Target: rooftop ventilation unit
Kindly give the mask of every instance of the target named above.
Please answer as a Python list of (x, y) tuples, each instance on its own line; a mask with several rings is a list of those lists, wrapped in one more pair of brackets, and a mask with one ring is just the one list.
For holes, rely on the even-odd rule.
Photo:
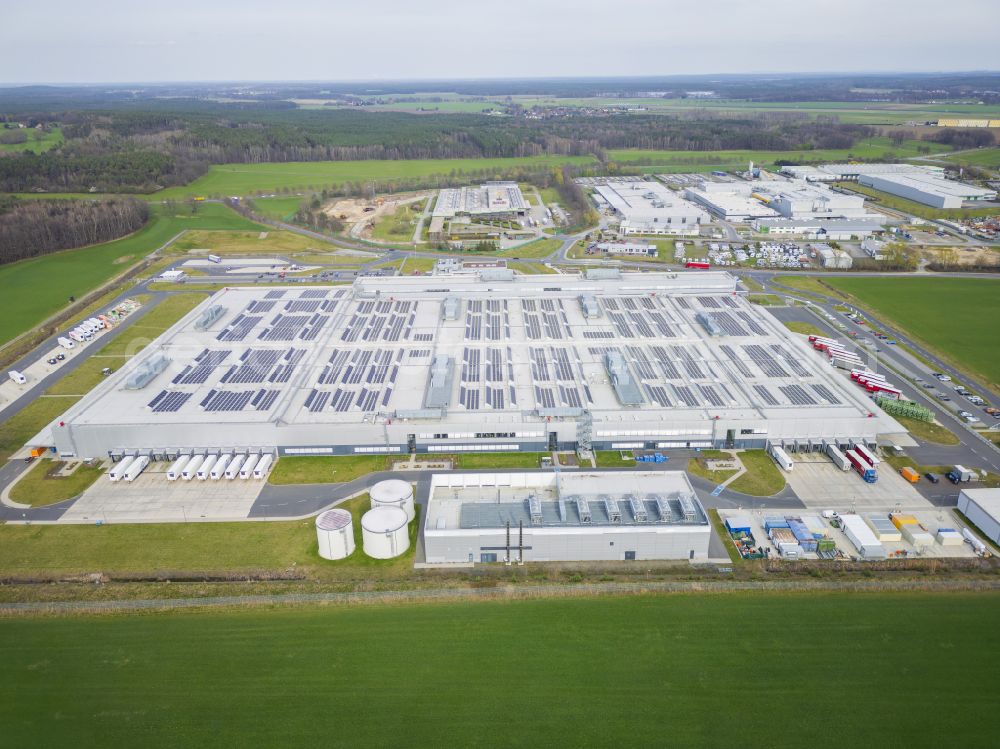
[(627, 364), (621, 354), (617, 351), (610, 351), (605, 356), (605, 365), (610, 379), (617, 396), (622, 405), (641, 405), (644, 401), (642, 394), (629, 369)]
[(693, 498), (687, 494), (680, 494), (678, 497), (682, 515), (685, 522), (694, 522), (697, 518), (697, 509)]
[(584, 317), (588, 319), (599, 318), (602, 314), (601, 308), (595, 296), (591, 294), (584, 294), (579, 296), (579, 300)]
[(723, 331), (718, 324), (715, 318), (712, 314), (705, 312), (698, 312), (695, 317), (699, 322), (711, 336), (717, 337), (723, 335)]
[(637, 523), (644, 523), (648, 521), (647, 511), (643, 502), (633, 495), (627, 495), (626, 498), (629, 504), (633, 517)]
[(582, 497), (578, 497), (576, 501), (581, 523), (588, 524), (592, 523), (592, 517), (588, 501)]
[(461, 300), (455, 296), (448, 296), (442, 303), (442, 316), (444, 320), (449, 320), (453, 321), (459, 319), (461, 311)]
[(206, 330), (225, 313), (226, 308), (220, 305), (213, 305), (204, 311), (195, 323), (195, 329), (200, 330)]
[(650, 495), (650, 498), (655, 502), (660, 519), (665, 522), (669, 522), (672, 518), (673, 515), (670, 508), (669, 502), (662, 495)]
[(529, 509), (530, 520), (533, 525), (538, 525), (542, 523), (542, 507), (540, 498), (535, 495), (530, 495), (527, 500)]
[(614, 524), (620, 524), (622, 521), (621, 511), (617, 500), (607, 497), (604, 500), (606, 511), (610, 522)]
[(130, 390), (137, 390), (143, 388), (168, 366), (171, 360), (162, 353), (158, 353), (143, 362), (130, 374), (125, 383), (125, 389)]
[(446, 408), (450, 402), (454, 372), (454, 358), (438, 355), (433, 359), (425, 402), (425, 408)]
[(567, 519), (567, 512), (566, 503), (564, 498), (560, 496), (558, 500), (558, 509), (560, 521), (561, 522), (565, 523)]

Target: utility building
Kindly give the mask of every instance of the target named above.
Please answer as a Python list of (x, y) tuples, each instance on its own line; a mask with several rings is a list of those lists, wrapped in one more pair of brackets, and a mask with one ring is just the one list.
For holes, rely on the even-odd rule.
[(597, 186), (597, 192), (620, 219), (620, 233), (625, 235), (634, 234), (652, 234), (699, 235), (701, 224), (710, 222), (708, 214), (697, 206), (681, 198), (662, 183), (653, 181), (623, 181), (609, 180), (604, 184)]
[(708, 517), (685, 474), (681, 471), (657, 472), (589, 472), (441, 474), (433, 475), (424, 527), (425, 556), (428, 564), (502, 562), (513, 564), (521, 562), (678, 559), (699, 560), (707, 559), (711, 532)]

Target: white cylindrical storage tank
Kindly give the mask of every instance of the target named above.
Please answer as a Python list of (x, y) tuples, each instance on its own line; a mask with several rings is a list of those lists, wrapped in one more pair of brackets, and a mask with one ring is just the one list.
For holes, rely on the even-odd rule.
[(136, 459), (136, 456), (126, 456), (112, 466), (108, 473), (109, 479), (113, 482), (119, 481), (123, 477), (125, 472)]
[(240, 470), (247, 456), (237, 455), (229, 462), (225, 472), (225, 478), (228, 480), (233, 480), (240, 474)]
[(330, 560), (342, 559), (351, 555), (355, 550), (354, 531), (351, 513), (347, 510), (335, 508), (321, 513), (316, 519), (316, 525), (319, 553), (322, 558)]
[(180, 456), (168, 469), (166, 476), (169, 481), (175, 481), (180, 477), (185, 467), (190, 460), (192, 456)]
[(123, 475), (123, 479), (127, 482), (131, 482), (141, 474), (148, 465), (150, 461), (149, 457), (143, 456), (137, 458), (130, 464)]
[(248, 479), (253, 475), (253, 471), (260, 457), (259, 455), (249, 455), (241, 467), (239, 475), (241, 479)]
[(401, 509), (406, 513), (407, 522), (414, 521), (415, 515), (413, 489), (412, 485), (403, 480), (391, 479), (379, 482), (370, 488), (371, 508), (383, 506), (393, 506)]
[(219, 480), (225, 475), (226, 469), (233, 456), (227, 454), (221, 456), (216, 462), (210, 472), (210, 478), (213, 480)]
[(364, 553), (373, 558), (386, 559), (397, 557), (409, 548), (409, 540), (406, 513), (401, 508), (392, 506), (379, 506), (366, 512), (361, 521)]
[(253, 477), (256, 479), (262, 479), (267, 475), (273, 460), (273, 456), (269, 454), (263, 455), (257, 463), (253, 470)]
[(197, 470), (196, 477), (199, 480), (207, 480), (213, 467), (218, 460), (218, 456), (207, 456)]
[(190, 460), (183, 468), (181, 474), (181, 478), (186, 481), (193, 479), (204, 460), (204, 456), (198, 455), (194, 455)]

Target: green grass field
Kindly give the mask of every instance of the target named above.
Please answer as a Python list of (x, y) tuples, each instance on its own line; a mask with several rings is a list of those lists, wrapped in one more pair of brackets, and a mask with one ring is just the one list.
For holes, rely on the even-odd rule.
[(151, 206), (153, 217), (143, 229), (123, 239), (82, 249), (69, 250), (0, 267), (0, 343), (6, 342), (37, 325), (66, 305), (70, 294), (80, 298), (121, 272), (184, 229), (258, 229), (262, 227), (245, 219), (221, 204), (202, 204), (193, 216), (185, 206), (178, 215), (163, 216), (164, 207)]
[(764, 166), (770, 166), (777, 160), (808, 162), (841, 162), (854, 159), (874, 159), (885, 158), (889, 154), (895, 154), (895, 158), (904, 159), (919, 155), (918, 146), (925, 146), (935, 153), (948, 150), (938, 144), (915, 141), (905, 141), (899, 146), (893, 146), (887, 138), (875, 137), (858, 143), (850, 149), (825, 149), (794, 151), (756, 151), (744, 150), (708, 152), (698, 151), (608, 150), (608, 160), (631, 167), (638, 165), (667, 172), (686, 171), (695, 172), (739, 168), (745, 170), (750, 160)]
[(493, 170), (498, 174), (510, 169), (554, 167), (563, 164), (597, 164), (593, 157), (543, 156), (520, 158), (413, 160), (372, 160), (329, 162), (299, 162), (255, 164), (229, 164), (213, 166), (206, 175), (185, 186), (166, 189), (155, 194), (154, 199), (181, 199), (193, 196), (212, 195), (248, 195), (255, 192), (271, 192), (286, 189), (306, 189), (328, 187), (350, 182), (367, 183), (419, 178), (462, 172), (479, 175)]
[[(21, 153), (30, 152), (38, 154), (64, 142), (63, 132), (58, 128), (52, 128), (47, 133), (30, 129), (26, 130), (27, 139), (25, 143), (13, 144), (0, 144), (0, 152), (9, 153)], [(35, 138), (37, 132), (40, 137)]]
[(753, 595), (691, 595), (436, 604), (173, 613), (126, 617), (23, 618), (0, 621), (0, 679), (7, 689), (0, 711), (8, 746), (142, 746), (146, 747), (263, 746), (383, 746), (540, 747), (639, 746), (718, 747), (766, 736), (768, 745), (924, 747), (991, 745), (999, 727), (992, 676), (1000, 665), (1000, 596), (985, 594), (866, 594), (787, 595), (760, 592)]
[(48, 505), (75, 497), (91, 486), (104, 472), (103, 467), (80, 465), (70, 476), (56, 476), (50, 475), (58, 466), (57, 462), (49, 459), (41, 459), (23, 476), (11, 490), (11, 499), (16, 502), (36, 506)]
[(290, 197), (270, 198), (258, 198), (253, 200), (254, 206), (257, 213), (263, 216), (279, 221), (288, 221), (293, 218), (304, 198), (297, 196)]
[(824, 282), (849, 294), (936, 352), (995, 387), (1000, 383), (1000, 349), (997, 338), (997, 322), (1000, 318), (1000, 281), (988, 279), (948, 278), (855, 278), (831, 277)]
[(958, 164), (975, 166), (994, 169), (1000, 169), (1000, 147), (995, 148), (985, 148), (961, 153), (951, 156), (943, 157), (947, 160)]

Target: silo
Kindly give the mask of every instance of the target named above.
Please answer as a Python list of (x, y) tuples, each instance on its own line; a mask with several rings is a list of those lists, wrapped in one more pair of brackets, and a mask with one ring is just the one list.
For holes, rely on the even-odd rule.
[(372, 509), (365, 513), (361, 520), (364, 553), (373, 558), (386, 559), (397, 557), (408, 549), (409, 542), (406, 513), (398, 507), (381, 506)]
[(345, 558), (354, 552), (355, 548), (353, 523), (351, 513), (343, 509), (331, 509), (320, 514), (316, 519), (316, 529), (320, 556), (329, 560), (335, 560)]
[(411, 484), (398, 479), (392, 479), (379, 482), (370, 489), (371, 507), (375, 508), (385, 506), (398, 507), (406, 513), (408, 523), (415, 518), (413, 488)]

